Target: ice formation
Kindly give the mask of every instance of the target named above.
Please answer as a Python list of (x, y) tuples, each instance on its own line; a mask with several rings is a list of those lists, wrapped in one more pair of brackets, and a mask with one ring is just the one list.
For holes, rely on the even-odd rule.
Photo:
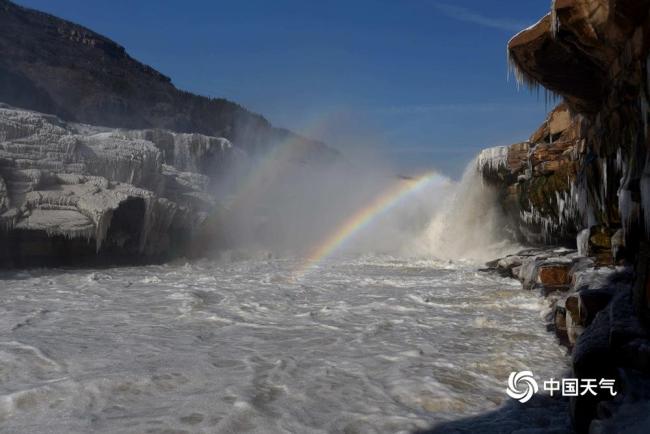
[(590, 229), (584, 229), (578, 233), (576, 241), (579, 255), (584, 256), (588, 256), (589, 239), (590, 235)]
[(497, 172), (502, 168), (506, 168), (508, 159), (508, 146), (495, 146), (497, 147), (488, 148), (481, 151), (477, 159), (477, 167), (480, 172), (485, 173), (486, 171)]
[[(160, 130), (128, 131), (65, 123), (53, 116), (0, 105), (0, 236), (7, 236), (13, 231), (44, 234), (65, 239), (82, 239), (95, 244), (95, 250), (99, 253), (107, 242), (120, 248), (130, 241), (139, 254), (160, 254), (159, 239), (167, 239), (171, 230), (191, 233), (217, 204), (208, 191), (211, 179), (208, 175), (227, 160), (235, 149), (226, 139), (195, 134), (181, 134)], [(115, 218), (123, 221), (115, 226)]]
[(138, 139), (150, 141), (157, 144), (158, 148), (161, 152), (164, 163), (174, 167), (180, 171), (200, 173), (204, 173), (207, 165), (224, 163), (238, 151), (226, 138), (208, 136), (200, 134), (179, 133), (163, 130), (153, 130), (121, 130), (115, 133), (127, 139)]
[(552, 0), (551, 11), (551, 17), (550, 15), (551, 23), (551, 34), (555, 37), (556, 37), (559, 31), (560, 27), (560, 21), (557, 15), (556, 4), (556, 0)]
[[(511, 75), (515, 77), (518, 89), (524, 87), (531, 91), (539, 92), (542, 87), (538, 81), (521, 67), (513, 57), (509, 47), (506, 51), (508, 70), (507, 76), (509, 81)], [(518, 33), (509, 40), (507, 46), (510, 47), (512, 42), (523, 34), (539, 26), (543, 26), (547, 20), (550, 21), (550, 26), (552, 30), (551, 34), (556, 35), (559, 30), (559, 21), (555, 12), (555, 5), (553, 5), (552, 12), (541, 18), (539, 21)], [(560, 95), (546, 88), (543, 88), (546, 105), (561, 99)]]

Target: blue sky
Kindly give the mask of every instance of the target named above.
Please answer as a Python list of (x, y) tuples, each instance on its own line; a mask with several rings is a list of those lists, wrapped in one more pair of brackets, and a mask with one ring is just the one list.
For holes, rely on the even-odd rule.
[(528, 26), (548, 11), (550, 1), (528, 0), (320, 0), (139, 0), (18, 0), (19, 4), (43, 10), (82, 24), (119, 42), (134, 57), (170, 76), (177, 87), (204, 95), (226, 97), (266, 116), (271, 122), (323, 140), (343, 150), (357, 146), (371, 147), (407, 172), (433, 167), (458, 177), (466, 163), (483, 147), (525, 140), (542, 121), (547, 109), (543, 98), (524, 90), (518, 91), (514, 80), (507, 82), (506, 43), (518, 30)]

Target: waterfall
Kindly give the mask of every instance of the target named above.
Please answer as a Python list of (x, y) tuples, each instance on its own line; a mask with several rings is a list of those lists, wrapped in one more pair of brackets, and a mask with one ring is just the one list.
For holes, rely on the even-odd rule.
[(468, 165), (460, 181), (443, 201), (440, 211), (434, 215), (425, 232), (416, 243), (416, 250), (421, 254), (430, 255), (438, 258), (454, 260), (460, 259), (474, 261), (483, 261), (495, 258), (516, 250), (517, 246), (509, 240), (508, 234), (505, 228), (505, 217), (498, 203), (496, 191), (482, 181), (482, 177), (477, 168), (478, 157)]

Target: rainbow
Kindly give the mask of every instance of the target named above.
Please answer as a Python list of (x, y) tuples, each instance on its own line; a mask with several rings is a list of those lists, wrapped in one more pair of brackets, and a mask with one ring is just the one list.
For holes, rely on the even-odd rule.
[(373, 221), (393, 208), (405, 198), (422, 189), (434, 179), (440, 179), (440, 176), (434, 173), (428, 173), (419, 177), (411, 179), (399, 179), (401, 181), (376, 197), (373, 201), (350, 217), (341, 224), (315, 248), (310, 253), (299, 268), (294, 274), (294, 277), (302, 277), (317, 264), (331, 256), (342, 247), (356, 234), (369, 225)]

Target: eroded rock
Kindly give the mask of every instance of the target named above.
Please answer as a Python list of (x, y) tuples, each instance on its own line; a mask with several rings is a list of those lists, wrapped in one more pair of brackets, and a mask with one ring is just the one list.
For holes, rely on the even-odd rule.
[[(581, 255), (589, 255), (590, 259), (576, 259), (571, 266), (569, 289), (565, 299), (559, 299), (552, 317), (558, 334), (576, 342), (573, 354), (574, 375), (580, 378), (616, 378), (621, 381), (620, 399), (624, 401), (634, 394), (634, 386), (648, 379), (648, 325), (650, 321), (650, 96), (650, 0), (554, 0), (549, 14), (511, 39), (508, 48), (512, 68), (519, 83), (532, 88), (545, 87), (548, 96), (562, 98), (561, 102), (524, 146), (517, 144), (487, 154), (502, 157), (483, 160), (490, 163), (479, 166), (485, 181), (497, 186), (512, 231), (521, 242), (536, 245), (564, 245), (577, 247)], [(571, 400), (572, 419), (579, 432), (648, 432), (648, 419), (641, 413), (647, 410), (648, 395), (626, 408), (611, 404), (606, 397), (579, 396)], [(529, 290), (543, 265), (550, 257), (523, 260), (517, 274)], [(622, 369), (636, 368), (645, 373), (628, 382), (619, 375)], [(552, 283), (560, 275), (550, 270), (544, 279)], [(625, 418), (640, 418), (632, 422)]]
[(218, 205), (208, 190), (216, 178), (206, 175), (218, 173), (221, 164), (226, 164), (239, 152), (225, 139), (196, 135), (178, 134), (161, 130), (129, 131), (66, 123), (53, 116), (0, 105), (0, 266), (17, 266), (100, 261), (137, 262), (166, 257), (188, 244), (204, 220)]

